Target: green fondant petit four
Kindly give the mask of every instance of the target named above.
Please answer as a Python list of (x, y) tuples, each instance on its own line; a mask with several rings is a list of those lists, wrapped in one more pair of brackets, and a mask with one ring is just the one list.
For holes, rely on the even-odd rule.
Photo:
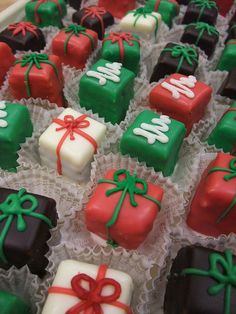
[(226, 45), (220, 58), (219, 62), (217, 66), (217, 69), (223, 71), (229, 71), (236, 67), (236, 40), (229, 40)]
[(31, 313), (29, 305), (28, 305), (19, 297), (15, 295), (4, 291), (0, 291), (0, 305), (1, 311), (0, 309), (1, 314), (29, 314)]

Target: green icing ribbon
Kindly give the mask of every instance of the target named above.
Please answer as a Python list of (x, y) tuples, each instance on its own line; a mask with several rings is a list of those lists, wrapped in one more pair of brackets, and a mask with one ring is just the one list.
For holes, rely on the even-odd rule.
[[(16, 228), (18, 232), (23, 232), (27, 229), (27, 225), (24, 219), (24, 215), (25, 216), (33, 217), (41, 220), (47, 224), (49, 228), (53, 228), (52, 222), (49, 218), (42, 214), (34, 212), (38, 206), (38, 200), (34, 196), (29, 194), (25, 194), (27, 190), (23, 188), (17, 193), (10, 194), (4, 202), (0, 204), (0, 223), (6, 220), (6, 222), (0, 234), (0, 259), (3, 263), (7, 264), (8, 262), (6, 257), (4, 253), (4, 242), (10, 229), (12, 223), (15, 217), (17, 219)], [(25, 202), (31, 202), (31, 208), (24, 208), (22, 207)]]
[(134, 24), (132, 25), (136, 26), (136, 24), (141, 17), (148, 18), (146, 17), (150, 16), (154, 18), (156, 22), (155, 33), (155, 38), (158, 30), (158, 24), (159, 24), (157, 16), (154, 15), (152, 10), (145, 7), (141, 7), (135, 10), (127, 12), (129, 13), (133, 13), (133, 14), (135, 18)]
[(35, 66), (40, 70), (42, 69), (41, 64), (41, 63), (48, 64), (52, 66), (57, 77), (59, 80), (59, 77), (57, 69), (54, 63), (50, 61), (47, 54), (41, 54), (31, 53), (31, 54), (24, 55), (22, 59), (16, 61), (15, 64), (20, 64), (22, 68), (23, 67), (27, 66), (27, 71), (26, 69), (25, 76), (26, 88), (28, 97), (31, 97), (31, 90), (29, 82), (29, 74), (33, 66)]
[[(106, 224), (108, 238), (107, 243), (115, 247), (119, 245), (115, 241), (111, 239), (109, 229), (116, 223), (124, 201), (127, 195), (129, 195), (130, 202), (131, 206), (136, 207), (139, 205), (135, 200), (135, 195), (140, 195), (149, 200), (153, 202), (161, 208), (160, 202), (153, 198), (147, 195), (148, 187), (148, 183), (144, 180), (140, 178), (137, 178), (136, 174), (131, 175), (128, 170), (124, 169), (120, 169), (115, 172), (112, 180), (103, 179), (98, 181), (98, 183), (108, 183), (116, 185), (114, 188), (106, 191), (106, 196), (108, 197), (114, 193), (122, 192), (121, 196), (117, 205), (116, 206), (112, 216), (110, 220)], [(122, 180), (119, 180), (121, 175), (123, 175), (126, 177)], [(141, 188), (137, 187), (137, 184), (141, 184)]]
[[(216, 167), (209, 170), (208, 175), (215, 172), (219, 171), (228, 172), (229, 174), (224, 176), (224, 180), (227, 181), (232, 180), (230, 179), (236, 178), (236, 158), (234, 158), (230, 161), (229, 166), (229, 168), (226, 168)], [(236, 195), (233, 200), (229, 206), (222, 212), (218, 218), (217, 217), (216, 223), (220, 223), (231, 211), (236, 204)]]
[(218, 9), (217, 5), (215, 1), (205, 0), (194, 0), (190, 1), (190, 4), (194, 4), (196, 6), (200, 8), (199, 16), (198, 17), (197, 21), (201, 21), (200, 20), (203, 14), (205, 9), (210, 9), (214, 8), (218, 10)]
[(197, 52), (193, 48), (180, 45), (175, 45), (174, 47), (170, 48), (164, 48), (162, 51), (162, 53), (167, 52), (171, 52), (171, 56), (174, 58), (180, 58), (176, 71), (178, 73), (180, 70), (185, 59), (189, 65), (193, 65), (193, 62), (198, 62), (198, 56)]
[(232, 288), (236, 288), (236, 264), (233, 263), (233, 256), (231, 250), (226, 250), (222, 256), (218, 253), (214, 253), (210, 254), (209, 259), (209, 270), (205, 270), (193, 268), (188, 268), (184, 269), (181, 273), (182, 276), (189, 275), (194, 275), (199, 276), (210, 277), (217, 282), (210, 287), (209, 287), (207, 291), (209, 295), (214, 296), (219, 294), (224, 289), (224, 314), (231, 314), (231, 294)]
[(91, 42), (92, 49), (94, 49), (94, 38), (86, 32), (86, 28), (80, 25), (72, 24), (69, 25), (69, 26), (64, 29), (65, 34), (66, 33), (70, 33), (65, 41), (64, 46), (64, 53), (67, 54), (68, 43), (70, 39), (73, 35), (77, 37), (80, 37), (80, 35), (83, 35), (89, 38)]
[(219, 33), (217, 29), (213, 26), (203, 22), (200, 22), (196, 23), (192, 23), (186, 26), (186, 28), (193, 27), (199, 32), (197, 39), (195, 43), (195, 45), (198, 45), (205, 31), (211, 36), (212, 35), (217, 35), (215, 36), (219, 37)]

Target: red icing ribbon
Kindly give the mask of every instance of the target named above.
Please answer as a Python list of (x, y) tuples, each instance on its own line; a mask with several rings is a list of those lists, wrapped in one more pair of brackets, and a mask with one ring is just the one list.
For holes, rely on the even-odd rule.
[(104, 34), (105, 30), (104, 23), (102, 16), (103, 15), (107, 13), (107, 11), (102, 7), (91, 6), (83, 9), (85, 14), (82, 18), (80, 22), (81, 26), (88, 17), (93, 18), (97, 18), (99, 21), (101, 25), (102, 30), (102, 34)]
[(232, 40), (228, 41), (226, 45), (235, 44), (236, 44), (236, 40)]
[(45, 3), (52, 2), (56, 4), (57, 8), (61, 15), (63, 13), (62, 8), (59, 2), (57, 1), (59, 0), (37, 0), (37, 2), (34, 10), (35, 20), (37, 24), (41, 22), (41, 20), (40, 16), (38, 12), (38, 8), (39, 8), (41, 4)]
[(15, 36), (19, 34), (20, 33), (22, 33), (23, 36), (26, 36), (26, 33), (27, 31), (32, 33), (37, 37), (38, 37), (37, 28), (35, 25), (30, 22), (20, 22), (18, 23), (11, 24), (8, 26), (8, 30), (11, 31), (12, 31), (12, 35)]
[(89, 135), (81, 130), (80, 129), (86, 128), (90, 126), (90, 122), (88, 120), (84, 120), (88, 117), (85, 115), (83, 115), (75, 119), (72, 115), (66, 115), (63, 120), (57, 118), (52, 120), (54, 121), (53, 122), (58, 124), (62, 127), (56, 128), (56, 131), (66, 130), (66, 131), (59, 142), (56, 150), (57, 158), (57, 168), (58, 174), (62, 175), (62, 166), (60, 153), (62, 146), (69, 135), (71, 141), (75, 140), (75, 138), (74, 133), (75, 133), (81, 136), (91, 143), (94, 148), (95, 152), (97, 149), (97, 144), (95, 140)]
[[(154, 11), (158, 11), (159, 6), (161, 2), (161, 0), (157, 0), (155, 4), (153, 12)], [(177, 2), (174, 0), (168, 0), (169, 2), (177, 5)]]
[[(48, 289), (48, 293), (64, 294), (76, 297), (78, 297), (81, 301), (68, 310), (65, 314), (91, 314), (91, 309), (93, 314), (104, 314), (102, 309), (101, 304), (108, 304), (119, 308), (123, 310), (128, 314), (132, 314), (131, 308), (121, 302), (117, 301), (121, 294), (121, 287), (119, 283), (113, 279), (105, 278), (107, 270), (107, 265), (101, 265), (98, 270), (97, 278), (95, 279), (85, 274), (79, 274), (73, 277), (71, 281), (71, 285), (72, 289), (59, 287), (51, 287)], [(109, 295), (103, 296), (102, 293), (103, 289), (107, 286), (113, 287), (113, 292)], [(88, 290), (82, 286), (82, 282), (88, 283)]]
[(140, 46), (140, 41), (137, 39), (133, 37), (131, 33), (124, 33), (112, 32), (108, 37), (103, 40), (103, 42), (110, 40), (112, 44), (117, 43), (118, 43), (120, 52), (120, 57), (122, 62), (124, 62), (125, 55), (124, 46), (124, 42), (128, 42), (126, 43), (130, 46), (133, 46), (133, 42), (131, 41), (134, 41), (138, 43)]

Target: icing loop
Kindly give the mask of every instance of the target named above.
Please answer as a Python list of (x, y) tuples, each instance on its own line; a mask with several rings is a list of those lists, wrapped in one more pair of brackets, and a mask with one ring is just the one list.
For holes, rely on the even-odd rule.
[[(98, 184), (103, 183), (108, 183), (116, 185), (114, 188), (106, 191), (106, 196), (108, 197), (114, 193), (122, 192), (120, 199), (114, 211), (111, 219), (106, 223), (106, 227), (109, 228), (113, 226), (117, 221), (120, 212), (124, 201), (127, 195), (129, 196), (131, 206), (137, 208), (138, 204), (135, 200), (135, 194), (140, 195), (149, 200), (154, 202), (157, 206), (161, 207), (160, 202), (153, 198), (147, 195), (148, 189), (148, 185), (146, 181), (140, 178), (137, 178), (136, 173), (132, 176), (128, 170), (124, 169), (120, 169), (115, 172), (112, 180), (103, 179), (98, 181)], [(108, 243), (113, 245), (116, 244), (110, 237), (108, 229)], [(123, 175), (125, 179), (121, 180), (119, 177)]]
[[(0, 222), (6, 221), (5, 225), (2, 230), (0, 234), (0, 258), (4, 263), (8, 263), (3, 249), (4, 245), (4, 241), (8, 233), (12, 223), (15, 217), (17, 218), (16, 227), (17, 231), (22, 232), (26, 230), (27, 226), (23, 216), (33, 217), (41, 220), (47, 224), (49, 228), (53, 228), (52, 223), (49, 218), (42, 214), (34, 212), (38, 206), (38, 200), (32, 195), (26, 193), (26, 189), (21, 188), (18, 193), (10, 194), (4, 202), (0, 204)], [(25, 202), (31, 202), (31, 208), (24, 208), (23, 206)]]
[(203, 22), (200, 22), (196, 23), (192, 23), (188, 25), (187, 24), (187, 28), (192, 27), (199, 31), (198, 37), (197, 38), (195, 44), (198, 45), (205, 31), (211, 36), (212, 35), (220, 36), (219, 35), (219, 33), (217, 29), (213, 26)]
[(23, 36), (26, 36), (26, 32), (30, 32), (36, 36), (37, 37), (38, 37), (37, 28), (35, 25), (29, 22), (20, 22), (18, 23), (11, 24), (8, 26), (8, 30), (12, 31), (12, 35), (15, 36), (21, 33), (22, 33)]
[(171, 124), (171, 121), (169, 117), (165, 115), (161, 115), (160, 118), (155, 118), (150, 121), (155, 125), (144, 123), (141, 124), (140, 128), (136, 128), (132, 131), (135, 135), (142, 136), (147, 138), (148, 144), (153, 144), (157, 141), (158, 141), (163, 144), (168, 143), (169, 139), (167, 135), (163, 133), (165, 133), (169, 131), (169, 126), (167, 125)]
[(205, 9), (210, 9), (214, 8), (218, 10), (218, 9), (217, 5), (215, 1), (205, 0), (191, 0), (190, 3), (191, 5), (191, 3), (200, 8), (200, 10), (199, 15), (197, 20), (198, 22), (201, 18), (203, 14)]
[(209, 262), (210, 266), (208, 271), (194, 268), (187, 268), (182, 271), (181, 275), (185, 276), (186, 275), (194, 275), (199, 276), (210, 277), (217, 282), (207, 290), (209, 294), (213, 296), (219, 294), (224, 289), (224, 314), (231, 314), (231, 293), (232, 287), (236, 289), (236, 266), (233, 262), (233, 256), (231, 250), (226, 250), (223, 256), (217, 253), (210, 254), (209, 258)]
[(112, 63), (106, 63), (104, 67), (100, 66), (97, 69), (97, 71), (93, 71), (91, 70), (86, 73), (87, 76), (96, 78), (99, 80), (99, 84), (103, 86), (104, 85), (107, 83), (107, 80), (114, 81), (112, 82), (119, 83), (120, 81), (120, 77), (122, 65), (121, 63), (114, 62)]
[(51, 2), (55, 3), (56, 6), (60, 14), (62, 15), (62, 8), (59, 2), (57, 1), (59, 0), (35, 0), (37, 1), (34, 12), (36, 24), (41, 23), (41, 19), (39, 13), (38, 14), (38, 9), (41, 5), (42, 4)]
[(7, 116), (7, 112), (5, 111), (6, 107), (5, 101), (0, 101), (0, 128), (6, 128), (8, 126), (8, 122), (2, 118), (6, 118)]
[(61, 154), (60, 154), (62, 146), (67, 138), (69, 135), (69, 137), (71, 141), (75, 140), (75, 138), (74, 133), (79, 134), (77, 135), (81, 136), (91, 143), (91, 144), (96, 152), (97, 148), (97, 144), (95, 140), (89, 135), (81, 130), (80, 129), (88, 128), (90, 125), (90, 121), (86, 120), (87, 116), (83, 115), (75, 119), (72, 115), (66, 115), (63, 120), (57, 119), (59, 118), (53, 119), (53, 122), (61, 126), (54, 131), (58, 132), (64, 130), (65, 130), (65, 132), (58, 144), (56, 151), (57, 157), (57, 170), (58, 174), (62, 175), (62, 169)]
[(198, 62), (198, 56), (197, 52), (193, 48), (180, 45), (175, 45), (174, 47), (170, 48), (164, 48), (162, 52), (170, 52), (172, 57), (175, 58), (180, 58), (176, 71), (177, 73), (179, 72), (184, 61), (186, 61), (189, 65), (193, 65), (193, 62)]
[(145, 19), (149, 17), (149, 16), (155, 19), (156, 24), (155, 31), (155, 36), (156, 36), (158, 28), (159, 21), (157, 16), (153, 14), (154, 12), (150, 9), (143, 7), (141, 7), (133, 11), (129, 11), (128, 13), (133, 13), (134, 18), (135, 16), (134, 26), (136, 26), (136, 24), (141, 17), (145, 18)]
[(81, 20), (81, 25), (83, 25), (84, 21), (88, 18), (93, 18), (91, 19), (97, 18), (99, 21), (101, 26), (102, 32), (103, 35), (105, 31), (105, 29), (104, 22), (102, 16), (103, 15), (104, 15), (108, 12), (104, 9), (106, 8), (100, 7), (92, 6), (83, 9), (85, 14)]
[(191, 76), (185, 77), (180, 77), (179, 80), (171, 78), (169, 83), (165, 81), (161, 83), (161, 86), (166, 89), (170, 91), (172, 93), (172, 97), (176, 99), (179, 99), (181, 95), (179, 94), (181, 93), (187, 97), (192, 99), (193, 97), (194, 99), (195, 95), (193, 91), (189, 88), (194, 88), (197, 82), (197, 79), (193, 76), (189, 75)]

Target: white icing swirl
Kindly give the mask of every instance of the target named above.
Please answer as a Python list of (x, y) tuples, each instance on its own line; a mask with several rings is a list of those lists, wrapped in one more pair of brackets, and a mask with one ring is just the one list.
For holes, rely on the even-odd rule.
[(4, 128), (8, 126), (8, 124), (6, 120), (3, 119), (6, 117), (7, 117), (7, 112), (5, 111), (6, 107), (5, 101), (0, 101), (0, 128)]
[(175, 99), (179, 99), (181, 95), (180, 94), (180, 93), (191, 99), (195, 97), (195, 95), (193, 91), (190, 89), (193, 89), (195, 86), (197, 82), (197, 81), (195, 77), (190, 75), (191, 76), (185, 77), (180, 77), (180, 79), (178, 80), (171, 78), (169, 83), (165, 81), (161, 83), (161, 86), (166, 89), (170, 91), (172, 93), (172, 97)]
[(88, 71), (86, 74), (87, 76), (97, 78), (99, 81), (99, 85), (105, 85), (107, 82), (107, 80), (114, 81), (112, 82), (119, 83), (120, 81), (120, 77), (122, 64), (120, 63), (115, 62), (111, 63), (106, 63), (105, 66), (106, 67), (100, 66), (97, 68), (97, 71)]

